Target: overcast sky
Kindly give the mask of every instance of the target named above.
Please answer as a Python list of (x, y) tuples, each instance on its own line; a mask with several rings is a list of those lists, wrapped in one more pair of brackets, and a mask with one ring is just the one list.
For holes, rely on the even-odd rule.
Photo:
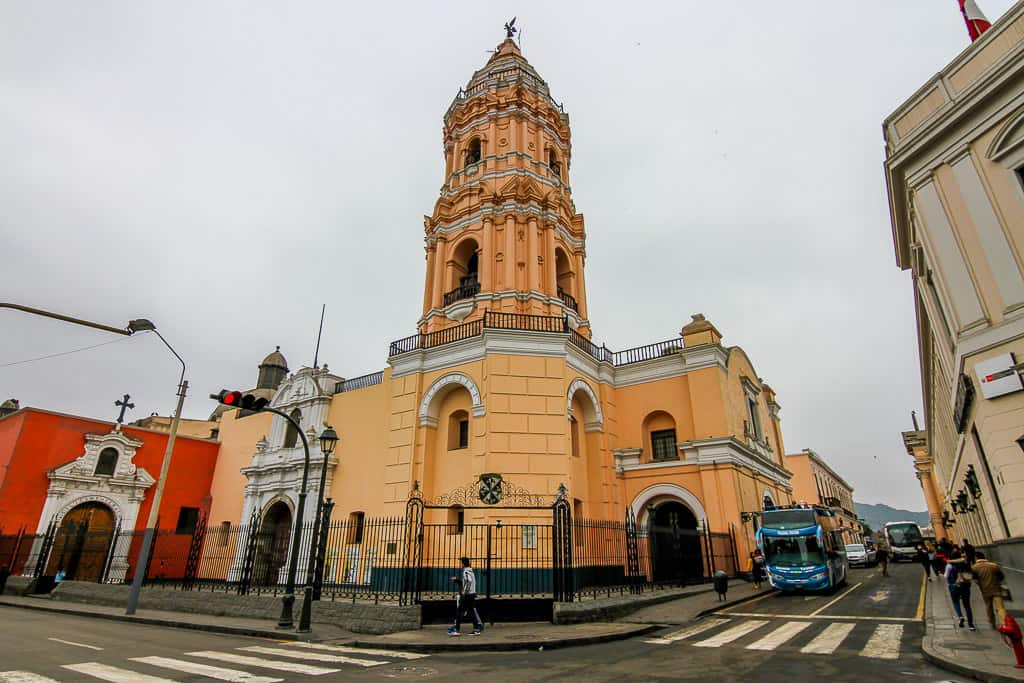
[[(923, 510), (924, 501), (899, 435), (921, 403), (910, 278), (895, 266), (883, 175), (882, 119), (969, 44), (956, 0), (622, 3), (59, 2), (7, 0), (0, 10), (0, 299), (123, 326), (130, 318), (149, 317), (187, 361), (191, 389), (184, 416), (202, 418), (212, 411), (211, 390), (254, 386), (259, 361), (279, 344), (293, 371), (312, 362), (320, 305), (327, 304), (321, 359), (349, 378), (385, 368), (389, 341), (412, 334), (421, 310), (424, 272), (423, 215), (431, 213), (443, 180), (442, 116), (454, 96), (503, 37), (502, 23), (518, 14), (523, 51), (570, 114), (573, 137), (571, 180), (576, 208), (586, 216), (588, 297), (595, 340), (617, 350), (675, 337), (693, 313), (702, 312), (723, 332), (725, 343), (744, 347), (759, 373), (779, 393), (787, 451), (815, 448), (856, 488), (855, 499)], [(179, 366), (153, 334), (123, 338), (0, 309), (0, 400), (15, 396), (24, 405), (112, 420), (115, 400), (128, 391), (137, 405), (130, 418), (173, 411)], [(978, 0), (993, 21), (1011, 6), (1011, 0)], [(17, 362), (113, 341), (107, 345), (47, 360)]]

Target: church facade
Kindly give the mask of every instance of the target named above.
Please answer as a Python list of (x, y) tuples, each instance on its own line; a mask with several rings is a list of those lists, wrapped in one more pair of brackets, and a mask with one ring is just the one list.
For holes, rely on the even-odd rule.
[[(564, 503), (574, 519), (660, 525), (685, 532), (729, 534), (734, 560), (752, 551), (757, 511), (793, 502), (790, 471), (786, 470), (778, 401), (741, 347), (725, 345), (715, 325), (698, 313), (673, 339), (616, 352), (592, 342), (585, 273), (587, 235), (583, 215), (576, 211), (569, 182), (572, 153), (569, 118), (512, 40), (505, 40), (453, 101), (444, 116), (445, 181), (433, 211), (424, 221), (426, 260), (422, 311), (415, 334), (391, 343), (385, 370), (348, 380), (324, 368), (303, 368), (280, 379), (270, 405), (298, 419), (310, 445), (309, 499), (315, 501), (324, 457), (315, 438), (330, 424), (341, 440), (326, 462), (327, 495), (333, 500), (335, 521), (406, 516), (410, 498), (423, 502), (423, 522), (449, 525), (456, 536), (466, 525), (524, 525), (552, 518), (549, 506), (503, 505), (514, 495)], [(213, 478), (210, 524), (265, 523), (287, 528), (295, 520), (304, 456), (300, 435), (279, 416), (262, 412), (244, 417), (230, 410), (219, 419), (220, 452)], [(352, 534), (328, 548), (328, 558), (347, 556)], [(303, 522), (314, 520), (316, 503), (306, 505)], [(523, 530), (521, 548), (537, 542)]]

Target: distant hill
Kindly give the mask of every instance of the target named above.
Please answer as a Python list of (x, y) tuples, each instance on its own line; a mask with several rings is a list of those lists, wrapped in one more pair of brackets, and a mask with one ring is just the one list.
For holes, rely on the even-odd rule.
[(930, 525), (929, 517), (927, 512), (916, 512), (893, 508), (884, 504), (870, 504), (855, 502), (857, 516), (863, 519), (875, 530), (879, 530), (886, 522), (903, 521), (913, 521), (924, 527)]

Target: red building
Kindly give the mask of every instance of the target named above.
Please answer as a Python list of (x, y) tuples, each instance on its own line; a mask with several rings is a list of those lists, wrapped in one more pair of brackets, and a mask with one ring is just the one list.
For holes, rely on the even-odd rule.
[[(0, 565), (9, 565), (16, 573), (52, 575), (63, 568), (67, 579), (115, 581), (129, 579), (142, 531), (146, 525), (169, 433), (24, 407), (0, 418)], [(181, 574), (194, 528), (209, 507), (211, 482), (220, 445), (214, 440), (178, 435), (158, 515), (161, 533), (149, 576)]]

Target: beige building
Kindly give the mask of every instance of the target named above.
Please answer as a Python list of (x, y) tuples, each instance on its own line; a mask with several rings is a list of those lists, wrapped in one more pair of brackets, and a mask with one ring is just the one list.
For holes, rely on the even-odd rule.
[(792, 472), (793, 497), (794, 501), (833, 508), (845, 543), (861, 543), (863, 539), (862, 527), (857, 518), (853, 496), (853, 488), (837, 473), (831, 468), (819, 454), (810, 449), (804, 449), (801, 453), (786, 454), (785, 462), (787, 469)]
[(1024, 387), (1017, 366), (1024, 358), (1024, 186), (1024, 2), (1019, 2), (986, 32), (919, 89), (884, 122), (886, 172), (897, 265), (912, 272), (926, 428), (904, 434), (905, 444), (915, 463), (936, 532), (988, 546), (991, 555), (1010, 568), (1024, 569)]

